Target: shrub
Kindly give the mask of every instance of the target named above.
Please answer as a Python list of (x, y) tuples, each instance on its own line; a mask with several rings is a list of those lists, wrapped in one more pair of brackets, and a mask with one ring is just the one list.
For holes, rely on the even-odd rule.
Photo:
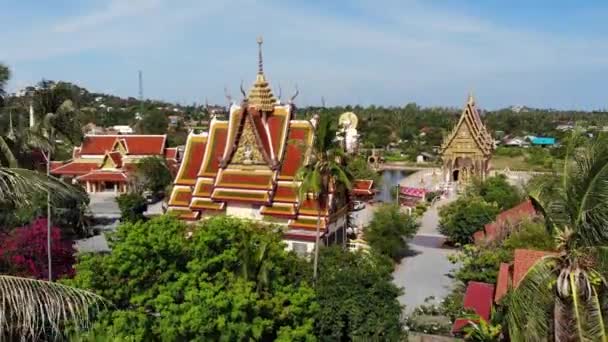
[[(0, 273), (7, 273), (12, 275), (36, 278), (37, 279), (48, 279), (47, 238), (47, 222), (46, 218), (41, 218), (36, 220), (29, 225), (17, 228), (1, 237), (2, 243), (0, 246)], [(62, 239), (61, 230), (57, 227), (53, 226), (51, 229), (51, 241), (52, 263), (53, 279), (73, 275), (73, 265), (75, 261), (74, 256), (75, 251), (71, 240)]]
[(465, 284), (471, 281), (476, 281), (490, 283), (496, 283), (500, 263), (505, 262), (510, 262), (512, 259), (512, 251), (501, 248), (484, 248), (471, 245), (466, 245), (462, 250), (454, 254), (449, 255), (448, 258), (452, 263), (461, 265), (459, 269), (454, 272), (454, 277)]
[(147, 204), (145, 199), (140, 194), (134, 193), (130, 193), (126, 194), (122, 194), (116, 198), (119, 208), (121, 212), (121, 217), (123, 221), (128, 222), (136, 222), (140, 220), (145, 220), (145, 216), (143, 214), (147, 209)]
[(489, 203), (496, 203), (498, 207), (501, 211), (511, 208), (522, 202), (523, 197), (518, 188), (508, 183), (506, 176), (502, 175), (492, 177), (488, 178), (484, 181), (474, 183), (470, 190), (482, 198)]
[(379, 207), (376, 211), (369, 225), (365, 231), (365, 239), (375, 251), (396, 261), (402, 258), (407, 251), (408, 247), (406, 240), (414, 236), (420, 226), (413, 217), (401, 211), (400, 207), (395, 205), (386, 204)]
[(464, 245), (473, 241), (472, 236), (476, 231), (482, 230), (485, 224), (493, 221), (500, 210), (495, 204), (488, 203), (478, 196), (464, 196), (451, 203), (439, 209), (440, 223), (439, 229), (441, 233), (447, 236), (451, 242)]

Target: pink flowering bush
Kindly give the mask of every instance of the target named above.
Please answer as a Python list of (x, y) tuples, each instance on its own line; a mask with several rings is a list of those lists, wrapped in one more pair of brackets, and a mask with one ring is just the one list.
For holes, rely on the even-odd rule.
[[(36, 220), (29, 225), (17, 228), (9, 232), (0, 237), (0, 268), (2, 271), (12, 275), (44, 279), (48, 279), (47, 238), (47, 222), (46, 218), (41, 218)], [(51, 231), (52, 271), (54, 279), (66, 276), (72, 277), (74, 273), (72, 265), (75, 263), (74, 252), (72, 241), (61, 239), (61, 229), (52, 226)]]

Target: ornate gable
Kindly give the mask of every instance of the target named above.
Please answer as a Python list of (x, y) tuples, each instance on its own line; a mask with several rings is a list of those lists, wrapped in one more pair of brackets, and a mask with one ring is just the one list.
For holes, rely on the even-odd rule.
[(446, 138), (442, 146), (442, 154), (448, 154), (456, 152), (467, 154), (475, 154), (483, 156), (489, 156), (493, 150), (493, 141), (480, 119), (473, 97), (470, 96), (458, 122), (451, 132)]
[(236, 150), (229, 164), (248, 165), (268, 165), (266, 158), (264, 156), (255, 136), (254, 129), (248, 119), (246, 120)]

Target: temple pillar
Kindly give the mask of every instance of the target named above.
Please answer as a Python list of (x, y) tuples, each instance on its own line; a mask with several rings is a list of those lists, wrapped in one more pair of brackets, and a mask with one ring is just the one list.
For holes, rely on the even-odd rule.
[(88, 193), (92, 192), (91, 187), (91, 185), (89, 181), (86, 181), (86, 189), (87, 193)]
[(114, 185), (114, 193), (116, 193), (117, 195), (118, 191), (118, 183), (115, 182)]

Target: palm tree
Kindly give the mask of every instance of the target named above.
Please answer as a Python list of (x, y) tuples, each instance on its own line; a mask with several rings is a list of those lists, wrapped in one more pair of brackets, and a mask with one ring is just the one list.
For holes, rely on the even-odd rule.
[(576, 148), (576, 143), (579, 139), (573, 138), (568, 146), (565, 160), (559, 181), (550, 183), (553, 187), (540, 185), (529, 197), (544, 216), (547, 227), (556, 239), (557, 247), (555, 253), (541, 259), (529, 270), (520, 284), (507, 298), (507, 312), (506, 319), (511, 339), (515, 341), (543, 341), (551, 338), (556, 341), (608, 341), (607, 319), (608, 315), (608, 191), (608, 145), (603, 137)]
[(91, 316), (106, 302), (103, 298), (93, 293), (61, 284), (38, 280), (4, 275), (0, 275), (0, 340), (38, 340), (44, 337), (62, 335), (61, 326), (67, 322), (77, 323), (77, 327), (87, 327)]
[(331, 121), (328, 115), (318, 117), (315, 135), (312, 145), (308, 146), (306, 151), (307, 161), (298, 171), (295, 179), (301, 182), (298, 192), (298, 196), (301, 202), (311, 198), (315, 200), (317, 208), (317, 216), (315, 246), (313, 266), (313, 278), (317, 280), (321, 220), (322, 210), (329, 207), (329, 195), (332, 187), (337, 191), (351, 188), (351, 181), (352, 177), (344, 165), (345, 155), (344, 150), (336, 140), (336, 129), (332, 127)]

